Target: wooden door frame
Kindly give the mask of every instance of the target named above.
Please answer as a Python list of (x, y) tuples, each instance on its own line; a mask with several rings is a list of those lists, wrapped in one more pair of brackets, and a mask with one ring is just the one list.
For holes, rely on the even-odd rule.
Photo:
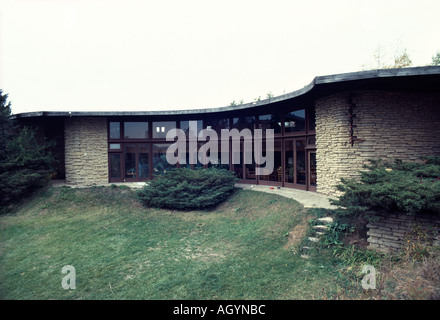
[[(307, 151), (306, 149), (304, 150), (305, 154), (306, 176), (306, 180), (304, 185), (300, 184), (297, 183), (297, 166), (296, 145), (296, 141), (301, 140), (305, 141), (304, 146), (305, 147), (306, 145), (306, 141), (307, 143), (306, 137), (291, 137), (284, 139), (282, 147), (283, 153), (282, 157), (282, 161), (284, 166), (284, 168), (282, 176), (283, 182), (283, 186), (302, 190), (308, 190), (307, 175), (308, 177), (307, 170)], [(286, 179), (287, 160), (285, 156), (286, 151), (285, 150), (285, 145), (288, 141), (289, 142), (293, 144), (293, 167), (295, 168), (294, 173), (294, 183), (286, 182), (285, 177)]]
[(310, 177), (312, 172), (311, 173), (310, 158), (310, 154), (313, 153), (316, 155), (316, 149), (306, 149), (306, 156), (307, 166), (306, 170), (307, 178), (307, 190), (316, 192), (317, 185), (316, 184), (316, 177), (315, 180), (315, 186), (311, 185), (311, 181)]

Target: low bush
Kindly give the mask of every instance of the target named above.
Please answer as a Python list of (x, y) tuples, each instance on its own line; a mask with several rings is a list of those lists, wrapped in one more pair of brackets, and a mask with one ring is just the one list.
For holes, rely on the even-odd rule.
[(210, 168), (206, 169), (197, 169), (193, 170), (184, 168), (169, 170), (166, 174), (158, 176), (153, 180), (147, 183), (142, 189), (137, 192), (137, 197), (145, 206), (152, 207), (182, 210), (213, 208), (228, 198), (235, 191), (235, 184), (237, 180), (233, 172), (223, 169)]
[(331, 201), (336, 205), (346, 208), (345, 212), (349, 214), (367, 214), (380, 211), (389, 212), (402, 212), (411, 215), (422, 212), (440, 213), (440, 157), (424, 157), (424, 163), (404, 162), (398, 159), (393, 163), (389, 163), (378, 160), (371, 161), (371, 165), (365, 166), (366, 171), (360, 171), (360, 179), (342, 179), (341, 183), (337, 186), (338, 190), (343, 192), (342, 196), (337, 200)]

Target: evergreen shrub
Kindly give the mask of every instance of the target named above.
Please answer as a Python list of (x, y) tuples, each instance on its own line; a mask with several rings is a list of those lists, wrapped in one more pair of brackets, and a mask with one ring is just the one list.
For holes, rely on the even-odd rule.
[(370, 160), (371, 164), (364, 166), (367, 170), (361, 171), (359, 179), (341, 179), (341, 183), (336, 188), (344, 193), (337, 200), (331, 201), (336, 205), (346, 208), (345, 212), (348, 214), (366, 214), (378, 212), (401, 212), (406, 214), (413, 215), (421, 212), (434, 213), (440, 213), (440, 157), (423, 157), (424, 162), (405, 162), (396, 159), (394, 163), (383, 162), (382, 160)]
[(214, 207), (226, 200), (235, 190), (235, 184), (237, 180), (233, 172), (225, 169), (209, 168), (195, 169), (179, 168), (167, 171), (165, 174), (157, 176), (154, 180), (147, 183), (142, 189), (137, 192), (137, 197), (145, 206), (150, 207), (183, 210), (204, 209)]
[(11, 114), (10, 102), (7, 102), (8, 95), (0, 91), (0, 213), (7, 212), (10, 204), (17, 202), (37, 189), (47, 185), (54, 170), (55, 162), (54, 158), (49, 150), (51, 143), (38, 141), (36, 134), (36, 130), (27, 126), (20, 126), (15, 123), (9, 118)]

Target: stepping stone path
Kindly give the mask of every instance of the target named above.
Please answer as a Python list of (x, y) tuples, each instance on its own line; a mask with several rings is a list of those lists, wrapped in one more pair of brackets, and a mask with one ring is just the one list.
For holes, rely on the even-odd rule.
[[(313, 237), (308, 237), (308, 245), (302, 247), (303, 251), (305, 252), (309, 251), (313, 248), (316, 243), (320, 241), (320, 237), (326, 233), (329, 229), (328, 223), (329, 224), (333, 223), (333, 218), (329, 217), (322, 217), (324, 218), (319, 218), (315, 220), (319, 222), (320, 224), (315, 225), (311, 228), (315, 231)], [(311, 256), (305, 253), (301, 255), (302, 258), (307, 259)]]

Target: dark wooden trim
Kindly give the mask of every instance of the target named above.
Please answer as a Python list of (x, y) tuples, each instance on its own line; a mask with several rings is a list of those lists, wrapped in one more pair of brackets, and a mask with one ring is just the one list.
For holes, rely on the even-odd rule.
[[(172, 144), (172, 141), (167, 141), (163, 138), (153, 138), (153, 122), (158, 122), (148, 119), (149, 139), (124, 139), (124, 124), (125, 118), (121, 117), (118, 118), (108, 119), (108, 123), (113, 122), (120, 122), (121, 139), (109, 139), (110, 127), (108, 124), (108, 155), (118, 152), (121, 156), (121, 179), (115, 179), (110, 177), (110, 160), (109, 163), (109, 182), (131, 181), (136, 182), (147, 181), (153, 178), (153, 144)], [(281, 162), (282, 169), (281, 174), (281, 181), (266, 180), (261, 176), (255, 176), (255, 179), (250, 179), (246, 177), (245, 163), (241, 163), (243, 178), (237, 182), (240, 183), (292, 188), (307, 190), (317, 190), (308, 184), (308, 167), (306, 169), (306, 185), (296, 184), (297, 174), (295, 170), (294, 179), (295, 183), (285, 182), (287, 161), (285, 153), (285, 145), (289, 140), (292, 144), (294, 149), (293, 153), (294, 159), (293, 165), (296, 169), (296, 140), (305, 140), (305, 156), (306, 166), (308, 166), (308, 157), (307, 138), (315, 136), (312, 132), (308, 132), (308, 115), (310, 108), (303, 106), (292, 110), (298, 110), (305, 109), (306, 130), (302, 132), (284, 133), (284, 111), (279, 111), (281, 122), (281, 134), (275, 134), (275, 141), (280, 142)], [(125, 150), (126, 146), (131, 144), (135, 146), (136, 178), (125, 178)], [(140, 144), (145, 144), (149, 146), (148, 160), (149, 162), (149, 178), (139, 178), (139, 154), (138, 150)], [(181, 126), (180, 121), (202, 121), (202, 128), (204, 129), (206, 125), (206, 119), (194, 119), (190, 118), (186, 119), (178, 118), (180, 119), (167, 119), (163, 121), (175, 122), (178, 129)], [(229, 139), (229, 170), (234, 172), (234, 167), (232, 164), (232, 141)], [(121, 150), (109, 150), (110, 143), (121, 143)], [(256, 120), (255, 125), (258, 126), (259, 120), (258, 115), (252, 114), (248, 116), (255, 116)], [(221, 157), (221, 140), (218, 146), (219, 157)], [(233, 117), (228, 117), (230, 129), (232, 125)], [(197, 150), (199, 150), (200, 146), (204, 142), (197, 142)], [(131, 116), (128, 120), (131, 122), (137, 122)], [(243, 150), (243, 141), (240, 142), (241, 150)], [(273, 112), (262, 114), (273, 114)], [(145, 122), (145, 118), (143, 120), (138, 122)], [(181, 167), (179, 163), (176, 167)], [(192, 170), (195, 166), (191, 165)], [(219, 139), (222, 137), (220, 133)], [(189, 138), (186, 142), (189, 143)]]

